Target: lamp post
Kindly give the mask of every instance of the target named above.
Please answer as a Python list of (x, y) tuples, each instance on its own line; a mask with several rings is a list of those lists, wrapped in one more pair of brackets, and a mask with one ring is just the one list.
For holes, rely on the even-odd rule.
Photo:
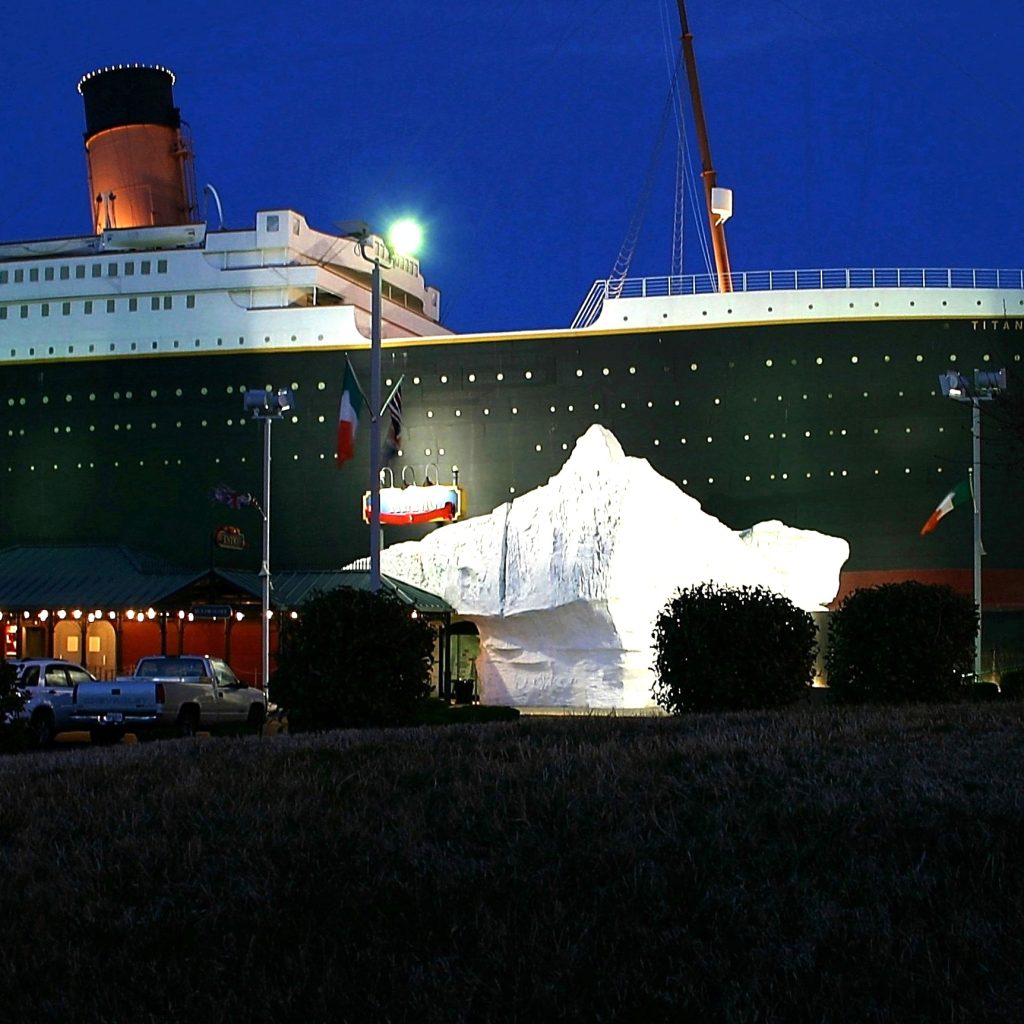
[(971, 488), (973, 503), (973, 577), (974, 601), (978, 611), (978, 627), (975, 644), (974, 674), (976, 681), (980, 681), (982, 654), (982, 579), (981, 560), (983, 552), (981, 528), (982, 518), (981, 463), (981, 425), (980, 402), (991, 400), (1006, 389), (1006, 369), (996, 372), (975, 370), (973, 382), (952, 369), (938, 377), (943, 396), (962, 402), (969, 402), (972, 407), (972, 453)]
[(370, 591), (376, 593), (380, 588), (380, 564), (381, 542), (380, 507), (381, 443), (380, 437), (382, 356), (381, 321), (381, 266), (392, 267), (393, 254), (411, 255), (419, 243), (421, 234), (417, 225), (408, 219), (394, 224), (390, 236), (390, 245), (379, 238), (372, 237), (368, 226), (362, 226), (355, 234), (362, 257), (372, 264), (371, 283), (371, 363), (370, 406), (370, 479), (369, 483), (370, 507)]
[(269, 702), (269, 636), (271, 579), (270, 566), (270, 507), (271, 453), (271, 425), (273, 420), (283, 418), (284, 414), (295, 406), (294, 394), (290, 388), (247, 390), (244, 396), (244, 410), (252, 412), (253, 419), (263, 421), (263, 483), (261, 509), (263, 520), (261, 574), (261, 681)]

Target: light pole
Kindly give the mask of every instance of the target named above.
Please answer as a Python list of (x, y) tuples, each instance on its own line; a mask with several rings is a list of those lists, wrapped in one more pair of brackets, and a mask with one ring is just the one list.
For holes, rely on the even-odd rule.
[(370, 509), (370, 590), (375, 593), (380, 590), (380, 564), (381, 542), (380, 505), (381, 441), (380, 437), (382, 356), (381, 321), (381, 266), (392, 267), (393, 254), (411, 255), (420, 242), (420, 230), (412, 221), (403, 220), (392, 227), (390, 245), (379, 238), (372, 237), (368, 226), (363, 226), (355, 235), (363, 258), (372, 264), (371, 283), (371, 360), (370, 409), (370, 479), (369, 483)]
[(252, 412), (252, 418), (263, 421), (263, 484), (261, 510), (263, 522), (261, 573), (261, 681), (269, 703), (269, 639), (271, 578), (270, 567), (270, 507), (271, 455), (271, 425), (273, 420), (283, 418), (284, 414), (295, 406), (294, 394), (290, 388), (247, 390), (244, 396), (244, 410)]
[(983, 551), (981, 527), (982, 518), (981, 461), (981, 426), (980, 403), (992, 399), (1006, 388), (1006, 369), (996, 372), (975, 370), (973, 383), (964, 376), (952, 369), (938, 377), (943, 396), (962, 402), (969, 402), (972, 407), (972, 453), (971, 486), (974, 513), (973, 524), (973, 571), (974, 601), (978, 611), (978, 629), (976, 635), (974, 669), (975, 681), (980, 681), (982, 654), (982, 577), (981, 560)]

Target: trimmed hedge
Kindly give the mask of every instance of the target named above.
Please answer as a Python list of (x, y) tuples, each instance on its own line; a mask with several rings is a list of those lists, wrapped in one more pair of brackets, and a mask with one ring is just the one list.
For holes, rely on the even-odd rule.
[(837, 699), (848, 702), (874, 702), (943, 701), (965, 696), (964, 683), (971, 679), (978, 618), (974, 602), (947, 586), (907, 582), (860, 589), (847, 596), (830, 618), (826, 670), (829, 687)]
[(271, 698), (287, 711), (290, 730), (399, 725), (410, 724), (430, 694), (430, 671), (433, 660), (434, 632), (422, 617), (413, 617), (411, 609), (386, 592), (374, 594), (351, 588), (341, 588), (312, 597), (298, 609), (298, 618), (283, 622), (278, 670), (271, 681)]
[(672, 714), (774, 707), (792, 702), (806, 694), (813, 678), (816, 650), (814, 622), (810, 614), (797, 608), (790, 600), (762, 587), (723, 588), (713, 583), (704, 583), (678, 592), (657, 617), (653, 634), (656, 648), (654, 702)]

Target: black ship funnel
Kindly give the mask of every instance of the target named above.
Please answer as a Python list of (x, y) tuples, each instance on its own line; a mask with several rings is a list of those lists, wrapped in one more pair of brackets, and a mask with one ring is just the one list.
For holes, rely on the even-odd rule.
[(135, 64), (103, 68), (85, 75), (77, 86), (84, 100), (86, 124), (85, 140), (94, 230), (188, 224), (197, 221), (197, 204), (192, 151), (187, 127), (173, 103), (174, 73), (162, 67)]

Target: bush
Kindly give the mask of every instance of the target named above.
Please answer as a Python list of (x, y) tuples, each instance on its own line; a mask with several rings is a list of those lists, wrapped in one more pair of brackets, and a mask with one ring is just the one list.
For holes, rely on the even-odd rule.
[(954, 699), (963, 694), (963, 683), (972, 671), (978, 620), (974, 601), (946, 586), (909, 582), (860, 589), (847, 596), (830, 618), (826, 668), (829, 687), (838, 699), (851, 702), (877, 702), (936, 701)]
[(20, 749), (25, 746), (27, 731), (26, 723), (16, 717), (25, 704), (26, 695), (16, 687), (16, 668), (0, 656), (0, 752)]
[(806, 693), (812, 679), (816, 652), (814, 619), (787, 599), (762, 587), (721, 588), (711, 582), (679, 591), (659, 615), (654, 626), (656, 680), (653, 689), (654, 702), (671, 713), (766, 708), (789, 703)]
[(1001, 695), (1004, 699), (1017, 700), (1024, 699), (1024, 669), (1017, 669), (1002, 674), (1000, 682), (1000, 687)]
[(278, 669), (271, 682), (271, 697), (287, 711), (290, 729), (325, 729), (356, 726), (405, 724), (412, 720), (418, 707), (429, 697), (435, 632), (422, 618), (412, 618), (411, 609), (386, 592), (376, 594), (343, 587), (311, 598), (298, 609), (298, 619), (286, 620), (282, 630)]

